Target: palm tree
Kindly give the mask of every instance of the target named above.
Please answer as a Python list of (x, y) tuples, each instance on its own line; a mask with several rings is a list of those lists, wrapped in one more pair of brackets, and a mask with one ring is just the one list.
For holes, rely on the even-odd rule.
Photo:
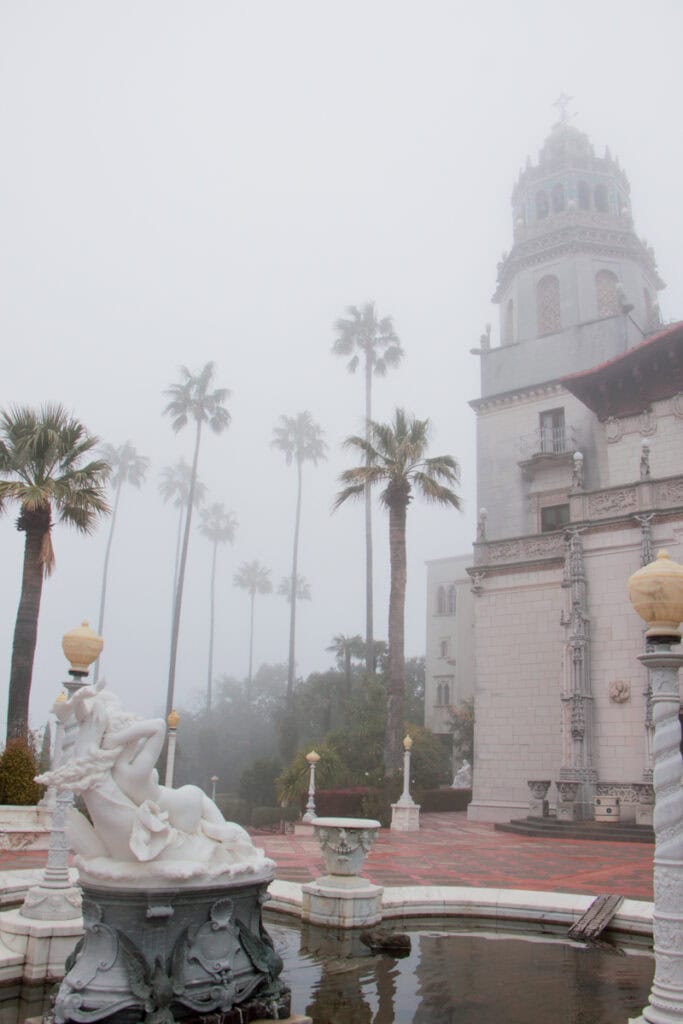
[[(112, 482), (114, 489), (114, 498), (111, 516), (110, 527), (103, 568), (100, 606), (98, 622), (98, 633), (102, 636), (104, 620), (109, 562), (121, 493), (124, 483), (139, 488), (144, 481), (149, 464), (149, 458), (138, 455), (130, 441), (118, 447), (108, 444), (102, 445), (100, 449), (101, 456), (112, 468)], [(97, 659), (94, 671), (94, 684), (99, 680), (100, 658)]]
[[(295, 596), (297, 601), (304, 600), (311, 600), (311, 589), (310, 584), (304, 576), (296, 575)], [(277, 592), (279, 596), (284, 596), (288, 603), (292, 602), (292, 577), (286, 576), (281, 579)]]
[(201, 517), (200, 532), (210, 540), (213, 546), (210, 591), (210, 630), (207, 687), (207, 710), (211, 711), (212, 701), (212, 687), (215, 611), (215, 584), (218, 544), (233, 542), (237, 525), (237, 521), (233, 513), (226, 510), (222, 503), (214, 503), (208, 508), (202, 510)]
[[(386, 375), (387, 370), (398, 366), (404, 354), (391, 317), (378, 318), (374, 303), (368, 302), (360, 307), (351, 305), (346, 308), (347, 317), (338, 318), (334, 326), (337, 336), (332, 347), (333, 354), (343, 357), (351, 357), (347, 365), (349, 372), (354, 373), (362, 360), (365, 377), (365, 440), (369, 441), (372, 416), (372, 375), (381, 377)], [(374, 657), (372, 514), (371, 503), (371, 485), (368, 481), (365, 490), (366, 589), (366, 669), (369, 675), (374, 673), (376, 663)]]
[(343, 488), (336, 497), (335, 509), (350, 498), (364, 496), (367, 484), (384, 484), (379, 498), (389, 513), (390, 569), (390, 601), (389, 605), (387, 715), (384, 751), (385, 774), (389, 775), (400, 770), (402, 758), (403, 712), (405, 685), (404, 625), (406, 581), (406, 514), (414, 490), (428, 501), (459, 508), (461, 500), (453, 488), (459, 481), (459, 468), (455, 459), (448, 455), (426, 458), (429, 436), (429, 420), (418, 420), (397, 408), (393, 422), (385, 424), (372, 421), (370, 425), (370, 440), (355, 435), (346, 439), (343, 446), (356, 450), (364, 457), (364, 464), (347, 470), (340, 477)]
[[(171, 502), (179, 511), (173, 583), (173, 599), (175, 603), (175, 593), (177, 582), (184, 514), (187, 507), (192, 473), (190, 466), (181, 458), (174, 466), (164, 467), (161, 472), (161, 481), (159, 485), (159, 491), (165, 503)], [(193, 508), (199, 509), (205, 500), (207, 492), (207, 486), (197, 478), (194, 485)]]
[(249, 592), (250, 598), (249, 658), (248, 687), (250, 693), (253, 675), (253, 646), (255, 595), (272, 593), (272, 583), (270, 579), (270, 570), (261, 565), (258, 561), (244, 562), (233, 577), (233, 584)]
[[(325, 451), (327, 446), (323, 439), (323, 431), (313, 420), (309, 412), (305, 411), (293, 417), (282, 415), (279, 424), (274, 428), (272, 446), (283, 452), (288, 465), (296, 462), (297, 474), (297, 494), (290, 592), (296, 593), (298, 562), (298, 554), (302, 492), (302, 469), (304, 462), (311, 461), (316, 465), (321, 460), (326, 458)], [(287, 702), (291, 706), (294, 682), (295, 658), (296, 600), (290, 599), (290, 625), (288, 671)]]
[(195, 423), (195, 439), (186, 509), (184, 531), (175, 591), (166, 708), (166, 716), (172, 711), (174, 698), (178, 641), (184, 583), (192, 515), (195, 499), (200, 446), (203, 427), (207, 424), (214, 433), (219, 434), (228, 428), (232, 417), (224, 404), (231, 392), (222, 388), (210, 390), (215, 372), (214, 362), (208, 362), (198, 374), (194, 375), (184, 366), (180, 369), (181, 379), (180, 383), (172, 385), (165, 393), (170, 399), (163, 411), (171, 417), (173, 430), (177, 433), (191, 421)]
[(16, 407), (0, 412), (0, 486), (0, 512), (11, 502), (19, 505), (18, 530), (25, 533), (22, 586), (14, 634), (9, 686), (7, 738), (24, 737), (28, 729), (28, 712), (43, 579), (51, 574), (55, 561), (51, 532), (55, 518), (87, 534), (93, 530), (98, 516), (110, 512), (104, 490), (111, 467), (102, 459), (84, 461), (99, 442), (59, 404), (46, 404), (37, 411), (28, 407)]
[(352, 658), (362, 658), (365, 652), (365, 647), (362, 637), (358, 634), (349, 637), (343, 634), (337, 634), (332, 639), (331, 644), (325, 649), (335, 654), (338, 666), (344, 673), (346, 694), (347, 698), (351, 696)]

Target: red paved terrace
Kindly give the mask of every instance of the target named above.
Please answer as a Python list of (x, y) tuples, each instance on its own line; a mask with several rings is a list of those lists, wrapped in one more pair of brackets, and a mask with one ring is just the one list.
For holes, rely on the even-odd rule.
[[(524, 837), (494, 831), (493, 825), (468, 821), (465, 813), (422, 813), (418, 833), (398, 833), (382, 828), (366, 862), (363, 874), (374, 883), (389, 886), (441, 885), (502, 888), (589, 894), (616, 893), (635, 899), (652, 900), (653, 844)], [(278, 879), (305, 883), (324, 873), (323, 860), (315, 837), (274, 834), (254, 834), (254, 842), (276, 861)], [(0, 870), (40, 867), (45, 863), (46, 853), (0, 850)]]
[[(426, 813), (421, 815), (419, 833), (403, 833), (382, 829), (365, 863), (363, 875), (374, 883), (390, 886), (441, 885), (502, 888), (589, 894), (620, 894), (633, 899), (653, 900), (653, 861), (654, 845), (638, 843), (524, 837), (494, 831), (494, 825), (468, 821), (465, 812), (451, 813)], [(278, 879), (305, 882), (324, 874), (323, 860), (315, 837), (288, 835), (257, 835), (253, 838), (276, 862)]]

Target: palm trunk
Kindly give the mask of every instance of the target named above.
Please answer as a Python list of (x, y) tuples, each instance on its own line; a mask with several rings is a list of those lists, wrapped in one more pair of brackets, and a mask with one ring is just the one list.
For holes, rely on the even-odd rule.
[(298, 553), (302, 492), (302, 461), (297, 458), (297, 496), (292, 567), (290, 617), (289, 648), (287, 694), (287, 703), (288, 711), (292, 710), (295, 673), (295, 645), (296, 623), (297, 587), (298, 573)]
[[(365, 483), (365, 533), (366, 555), (366, 671), (370, 675), (375, 674), (374, 624), (373, 619), (373, 556), (372, 533), (372, 502), (371, 484)], [(366, 350), (365, 371), (366, 424), (365, 439), (369, 442), (371, 416), (372, 412), (371, 407), (372, 366), (370, 355)], [(366, 455), (366, 465), (368, 464)]]
[(251, 589), (250, 610), (250, 620), (249, 643), (249, 657), (248, 680), (248, 690), (250, 696), (253, 676), (253, 648), (254, 626), (255, 594), (255, 589)]
[(403, 749), (405, 674), (404, 632), (405, 600), (407, 576), (406, 561), (406, 526), (407, 498), (401, 495), (389, 507), (390, 549), (390, 590), (388, 640), (387, 716), (384, 750), (385, 775), (389, 776), (401, 770)]
[[(103, 570), (100, 605), (98, 621), (98, 634), (102, 637), (106, 602), (106, 597), (109, 565), (118, 508), (123, 482), (123, 478), (120, 474), (117, 485), (114, 503), (112, 511), (110, 528), (105, 555)], [(99, 677), (100, 663), (101, 658), (98, 658), (95, 664), (94, 671), (93, 683), (97, 683)]]
[(212, 561), (212, 565), (210, 589), (210, 627), (209, 644), (208, 667), (207, 690), (207, 711), (211, 711), (212, 703), (212, 687), (213, 665), (214, 638), (215, 626), (215, 583), (218, 543), (214, 542)]
[(177, 655), (182, 600), (189, 542), (192, 513), (197, 475), (201, 433), (201, 421), (198, 421), (190, 484), (187, 503), (184, 534), (174, 600), (174, 608), (172, 628), (168, 683), (167, 688), (166, 717), (173, 709), (174, 703)]
[(347, 645), (344, 652), (345, 687), (347, 700), (351, 698), (351, 651), (349, 646)]
[(26, 529), (21, 592), (14, 633), (9, 686), (7, 720), (7, 740), (27, 736), (29, 705), (33, 666), (37, 637), (37, 629), (44, 574), (44, 567), (40, 557), (44, 538), (49, 531), (50, 514), (47, 512), (47, 526)]

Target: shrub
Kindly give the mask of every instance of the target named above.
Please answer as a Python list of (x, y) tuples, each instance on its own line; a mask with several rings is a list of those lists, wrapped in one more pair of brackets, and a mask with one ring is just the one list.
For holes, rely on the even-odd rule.
[(0, 757), (0, 801), (4, 804), (24, 806), (36, 805), (42, 794), (42, 788), (34, 780), (37, 773), (35, 757), (25, 739), (13, 739), (8, 741), (6, 748)]
[(277, 800), (275, 785), (275, 781), (282, 769), (281, 760), (274, 758), (262, 758), (257, 760), (242, 773), (239, 789), (239, 796), (252, 805), (269, 806), (274, 806)]
[(217, 806), (227, 821), (233, 822), (246, 827), (250, 822), (250, 808), (248, 802), (236, 796), (229, 794), (217, 794), (215, 802)]
[(425, 791), (422, 795), (421, 810), (427, 812), (452, 812), (465, 810), (470, 802), (472, 797), (471, 789), (439, 789)]
[[(302, 795), (307, 793), (309, 785), (310, 773), (310, 767), (306, 759), (306, 751), (299, 751), (293, 760), (282, 772), (276, 781), (277, 797), (281, 802), (291, 803), (298, 802)], [(320, 758), (315, 771), (316, 785), (326, 786), (335, 783), (342, 773), (342, 764), (336, 750), (323, 741), (317, 748)]]
[(279, 826), (283, 817), (282, 808), (275, 806), (259, 806), (253, 808), (251, 816), (251, 824), (254, 829), (260, 829), (273, 826)]

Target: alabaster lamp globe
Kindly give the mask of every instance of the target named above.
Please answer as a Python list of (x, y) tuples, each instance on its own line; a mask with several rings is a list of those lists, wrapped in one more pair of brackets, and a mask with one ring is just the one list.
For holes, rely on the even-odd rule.
[(306, 755), (306, 759), (309, 765), (313, 765), (317, 764), (320, 760), (320, 755), (314, 750)]
[(62, 647), (65, 655), (71, 666), (70, 672), (76, 675), (87, 675), (91, 664), (96, 661), (104, 646), (103, 638), (90, 628), (88, 622), (84, 621), (81, 625), (64, 634), (62, 641)]
[(683, 618), (683, 566), (673, 561), (666, 550), (660, 550), (655, 560), (637, 571), (630, 577), (628, 582), (630, 599), (635, 609), (648, 625), (646, 636), (653, 639), (660, 638), (671, 638), (677, 641), (682, 637), (678, 627)]
[(413, 745), (413, 739), (407, 734), (403, 741), (403, 746), (405, 751), (410, 751)]
[(170, 729), (177, 729), (180, 720), (180, 716), (174, 707), (167, 717), (167, 724)]

